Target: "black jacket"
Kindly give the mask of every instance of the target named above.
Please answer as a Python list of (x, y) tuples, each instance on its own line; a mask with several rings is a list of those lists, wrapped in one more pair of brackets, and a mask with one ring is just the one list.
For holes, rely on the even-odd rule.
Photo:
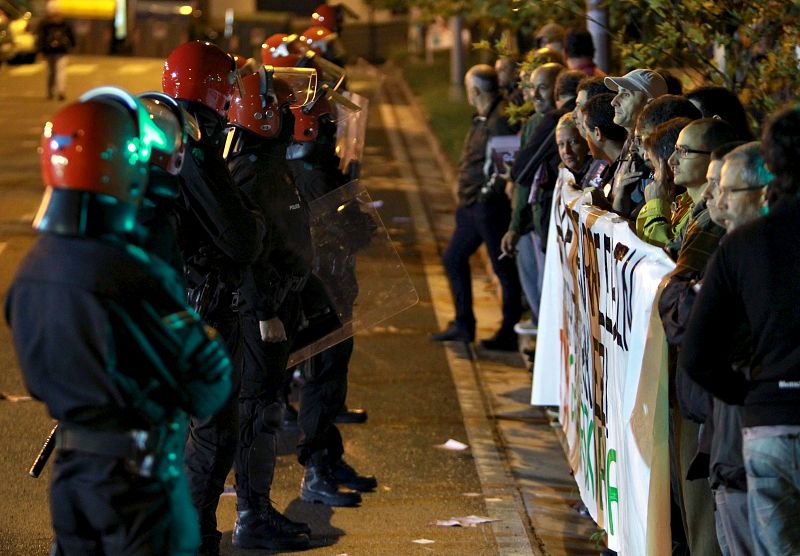
[(244, 148), (229, 160), (228, 164), (234, 184), (246, 194), (265, 216), (267, 231), (261, 253), (246, 274), (242, 289), (242, 295), (247, 306), (260, 321), (274, 317), (289, 291), (301, 291), (310, 271), (312, 254), (307, 205), (300, 197), (292, 180), (285, 158), (286, 147), (276, 142), (259, 140)]
[(460, 206), (468, 206), (480, 200), (481, 190), (487, 183), (489, 178), (486, 174), (484, 168), (486, 162), (487, 146), (490, 138), (497, 136), (513, 135), (517, 132), (508, 122), (504, 114), (505, 106), (502, 97), (498, 95), (488, 112), (486, 116), (474, 116), (471, 127), (466, 136), (463, 145), (457, 171), (457, 192)]
[(61, 422), (97, 430), (122, 431), (152, 428), (180, 409), (203, 418), (210, 415), (224, 403), (230, 391), (230, 362), (222, 345), (207, 338), (204, 325), (199, 321), (180, 317), (186, 310), (182, 289), (175, 288), (174, 270), (137, 248), (95, 239), (48, 235), (38, 239), (20, 266), (8, 294), (5, 310), (26, 386), (32, 395), (45, 403), (51, 416)]
[[(800, 200), (793, 198), (782, 201), (770, 210), (770, 214), (731, 233), (724, 240), (709, 264), (703, 286), (693, 309), (692, 316), (684, 338), (679, 364), (696, 381), (726, 403), (745, 405), (744, 426), (800, 424), (800, 313), (797, 309), (797, 301), (800, 297), (800, 259), (796, 256), (800, 248)], [(735, 332), (742, 326), (750, 328), (752, 341), (752, 356), (747, 373), (736, 373), (731, 367), (737, 346)]]
[(202, 134), (200, 141), (190, 140), (180, 176), (181, 186), (178, 212), (180, 246), (187, 268), (187, 287), (194, 292), (213, 281), (214, 299), (204, 311), (206, 317), (229, 306), (233, 293), (240, 287), (245, 267), (256, 259), (261, 251), (265, 230), (264, 218), (242, 192), (234, 185), (221, 152), (223, 137), (223, 121), (215, 112), (197, 103), (180, 101), (197, 118)]

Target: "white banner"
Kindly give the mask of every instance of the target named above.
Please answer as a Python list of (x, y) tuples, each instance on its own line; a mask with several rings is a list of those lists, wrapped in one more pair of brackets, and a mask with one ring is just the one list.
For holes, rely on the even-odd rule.
[(569, 449), (568, 457), (583, 501), (594, 520), (607, 532), (609, 548), (631, 556), (669, 554), (671, 549), (669, 504), (666, 343), (655, 303), (662, 280), (675, 266), (663, 251), (638, 239), (625, 220), (588, 204), (583, 192), (572, 187), (571, 174), (563, 170), (554, 197), (547, 248), (531, 404), (557, 406)]

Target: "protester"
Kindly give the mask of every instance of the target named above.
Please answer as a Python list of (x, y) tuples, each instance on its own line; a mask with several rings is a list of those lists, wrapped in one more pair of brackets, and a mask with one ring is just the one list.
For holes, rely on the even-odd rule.
[[(721, 171), (720, 187), (733, 189), (729, 194), (746, 193), (753, 189), (761, 189), (774, 180), (785, 194), (770, 202), (768, 215), (747, 224), (734, 227), (711, 260), (684, 339), (679, 364), (691, 378), (726, 403), (743, 405), (743, 455), (747, 476), (749, 521), (756, 554), (792, 554), (800, 551), (800, 537), (796, 523), (799, 495), (791, 462), (800, 430), (798, 384), (794, 361), (800, 320), (794, 306), (800, 291), (797, 281), (784, 278), (795, 276), (800, 267), (797, 257), (786, 256), (800, 248), (794, 229), (800, 212), (797, 187), (800, 111), (794, 106), (775, 114), (765, 129), (763, 143), (766, 161), (753, 145), (744, 145), (727, 155)], [(741, 328), (747, 329), (752, 340), (752, 351), (747, 369), (734, 369), (739, 346), (732, 340)]]
[[(549, 208), (541, 209), (549, 204), (545, 198), (546, 192), (551, 192), (556, 180), (558, 163), (554, 132), (557, 123), (564, 110), (557, 108), (556, 85), (564, 66), (549, 63), (536, 68), (531, 77), (536, 123), (535, 128), (529, 132), (529, 124), (524, 128), (525, 139), (510, 171), (510, 177), (514, 183), (512, 213), (508, 229), (501, 240), (500, 248), (507, 257), (516, 257), (520, 281), (531, 312), (531, 319), (515, 324), (515, 331), (520, 334), (536, 334), (537, 328), (544, 264), (544, 247), (542, 231), (545, 227), (542, 216), (549, 218)], [(533, 175), (543, 162), (550, 164), (550, 171), (540, 183), (536, 193), (539, 197), (533, 197)], [(536, 217), (532, 205), (539, 205), (538, 234)], [(565, 106), (572, 104), (567, 100)]]
[(564, 54), (566, 59), (566, 66), (571, 70), (580, 70), (585, 76), (594, 77), (592, 76), (604, 77), (606, 75), (594, 62), (595, 49), (592, 36), (587, 30), (571, 30), (566, 33)]
[(700, 111), (686, 98), (670, 94), (666, 94), (652, 101), (645, 106), (637, 118), (634, 135), (634, 144), (640, 157), (644, 158), (644, 142), (653, 131), (656, 126), (674, 118), (687, 118), (694, 120), (702, 117)]
[(552, 22), (548, 22), (548, 23), (539, 28), (535, 34), (536, 44), (538, 48), (549, 48), (563, 53), (566, 33), (565, 29), (559, 24)]
[(746, 111), (736, 94), (728, 89), (718, 86), (703, 86), (689, 91), (685, 96), (701, 111), (703, 118), (719, 118), (729, 123), (736, 132), (736, 140), (751, 141), (755, 138), (751, 129)]
[(75, 46), (75, 38), (70, 24), (64, 20), (57, 3), (51, 0), (47, 3), (45, 18), (40, 22), (37, 36), (39, 52), (43, 53), (47, 66), (47, 97), (49, 101), (56, 97), (59, 101), (65, 100), (67, 55)]
[(644, 188), (647, 183), (647, 172), (643, 170), (642, 160), (636, 154), (633, 143), (634, 129), (637, 117), (646, 104), (652, 100), (667, 93), (667, 88), (663, 78), (651, 69), (636, 69), (621, 77), (606, 77), (604, 81), (607, 87), (617, 93), (611, 103), (615, 112), (614, 123), (626, 129), (628, 136), (619, 157), (608, 193), (609, 198), (616, 213), (633, 220), (644, 202)]
[(589, 98), (583, 106), (583, 128), (594, 160), (602, 159), (606, 161), (608, 165), (602, 176), (602, 183), (607, 182), (613, 174), (618, 165), (627, 135), (626, 129), (614, 123), (614, 109), (611, 102), (615, 96), (609, 93), (604, 93)]
[(500, 56), (495, 62), (495, 70), (498, 76), (498, 84), (503, 94), (505, 99), (509, 104), (522, 105), (525, 100), (522, 89), (520, 87), (519, 63), (514, 56)]
[(604, 85), (602, 77), (584, 77), (578, 84), (576, 90), (575, 107), (572, 113), (576, 122), (577, 128), (581, 136), (585, 137), (586, 133), (584, 127), (584, 118), (583, 107), (588, 100), (594, 96), (607, 93), (608, 89)]
[(521, 312), (520, 299), (521, 293), (519, 281), (513, 259), (501, 256), (500, 241), (509, 224), (511, 208), (504, 191), (505, 181), (497, 173), (486, 174), (484, 170), (488, 140), (493, 137), (512, 134), (516, 132), (503, 115), (502, 97), (499, 92), (496, 73), (491, 66), (478, 65), (471, 67), (464, 78), (468, 101), (476, 110), (472, 126), (466, 137), (458, 168), (458, 190), (459, 204), (456, 214), (456, 228), (443, 257), (452, 292), (456, 315), (455, 321), (449, 324), (446, 330), (431, 336), (434, 341), (474, 341), (476, 323), (472, 305), (472, 289), (469, 257), (485, 242), (493, 268), (502, 286), (502, 304), (503, 318), (501, 326), (493, 338), (482, 341), (482, 346), (489, 349), (516, 350), (518, 345), (513, 327), (518, 322)]

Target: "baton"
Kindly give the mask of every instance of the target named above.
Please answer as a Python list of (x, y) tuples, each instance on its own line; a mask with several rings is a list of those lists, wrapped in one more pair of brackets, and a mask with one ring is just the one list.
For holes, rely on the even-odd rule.
[(28, 471), (29, 476), (35, 478), (39, 478), (55, 447), (55, 437), (59, 426), (58, 422), (53, 428), (45, 440), (43, 445), (39, 453)]

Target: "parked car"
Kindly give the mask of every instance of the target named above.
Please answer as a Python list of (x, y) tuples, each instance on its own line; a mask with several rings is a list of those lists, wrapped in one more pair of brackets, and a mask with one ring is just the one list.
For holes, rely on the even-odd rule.
[(0, 63), (8, 61), (14, 56), (14, 46), (8, 24), (8, 20), (4, 15), (0, 15)]
[[(10, 63), (34, 63), (38, 49), (34, 23), (30, 12), (20, 8), (8, 0), (0, 0), (0, 19), (5, 19), (7, 32), (11, 40), (10, 51), (5, 59)], [(1, 43), (0, 48), (4, 48)]]

